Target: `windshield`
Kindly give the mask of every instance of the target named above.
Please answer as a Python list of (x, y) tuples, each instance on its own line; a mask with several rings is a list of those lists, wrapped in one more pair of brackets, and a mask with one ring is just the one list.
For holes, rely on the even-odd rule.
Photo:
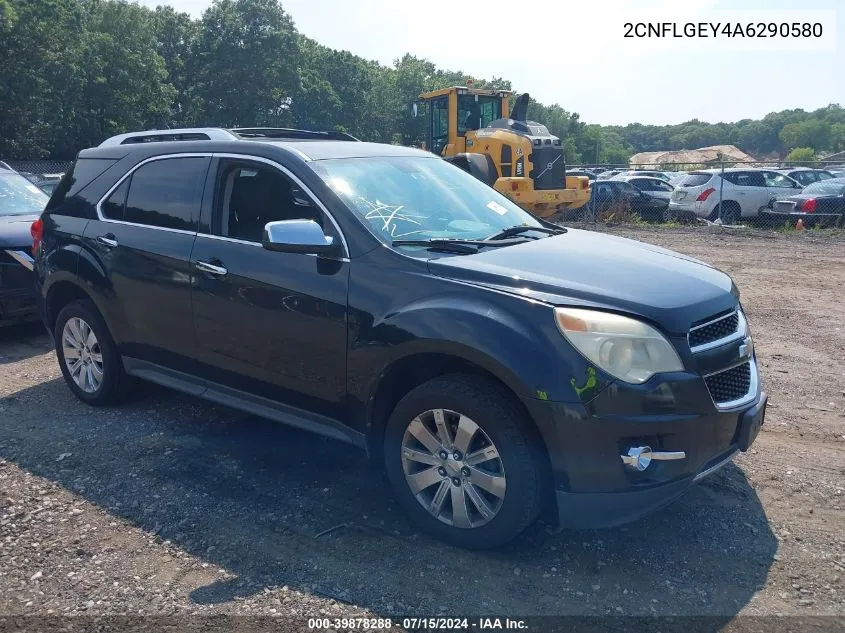
[(524, 225), (534, 227), (542, 226), (532, 216), (507, 198), (465, 171), (441, 159), (421, 157), (382, 157), (321, 160), (311, 163), (312, 168), (373, 231), (379, 238), (388, 243), (401, 239), (429, 239), (436, 238), (483, 239), (509, 227)]
[(818, 195), (831, 195), (833, 196), (845, 194), (845, 180), (838, 179), (834, 181), (828, 180), (814, 183), (809, 185), (803, 189), (802, 193), (806, 193)]
[(0, 173), (0, 216), (35, 214), (40, 213), (44, 208), (49, 198), (44, 192), (21, 175), (11, 172)]

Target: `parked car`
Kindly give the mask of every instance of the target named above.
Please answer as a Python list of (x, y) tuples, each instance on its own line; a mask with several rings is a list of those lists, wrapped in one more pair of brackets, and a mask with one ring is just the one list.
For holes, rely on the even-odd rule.
[(583, 176), (587, 177), (591, 181), (596, 180), (597, 176), (594, 172), (586, 170), (576, 169), (566, 169), (566, 176)]
[(23, 176), (43, 191), (49, 196), (53, 191), (60, 181), (63, 173), (43, 174), (28, 172), (19, 172)]
[(778, 173), (783, 173), (799, 183), (803, 187), (818, 181), (829, 179), (835, 177), (832, 173), (826, 170), (805, 168), (786, 168), (782, 169), (777, 169)]
[[(723, 224), (735, 224), (744, 218), (758, 218), (763, 210), (769, 208), (774, 200), (785, 198), (801, 190), (801, 185), (787, 176), (772, 170), (731, 168), (724, 170), (724, 178), (721, 170), (711, 169), (690, 172), (678, 185), (673, 193), (669, 206), (671, 212), (678, 215), (689, 213), (714, 221), (720, 219)], [(721, 194), (723, 202), (719, 204)]]
[(773, 223), (781, 224), (787, 221), (793, 225), (800, 218), (805, 226), (829, 226), (842, 225), (845, 218), (845, 177), (825, 180), (810, 184), (799, 193), (781, 200), (775, 201), (772, 209), (763, 211), (763, 215), (767, 216)]
[(31, 246), (33, 241), (29, 230), (33, 222), (44, 208), (48, 198), (43, 192), (16, 171), (0, 167), (0, 326), (37, 319), (35, 284)]
[(634, 169), (636, 170), (624, 170), (612, 177), (617, 178), (631, 176), (636, 176), (658, 178), (666, 182), (669, 182), (670, 178), (668, 174), (660, 171), (640, 170)]
[(137, 377), (351, 443), (382, 464), (400, 504), (423, 529), (452, 543), (475, 548), (495, 546), (514, 538), (546, 508), (554, 511), (565, 526), (615, 526), (662, 506), (751, 446), (763, 422), (767, 398), (761, 391), (754, 349), (736, 287), (728, 275), (694, 259), (658, 247), (600, 233), (565, 228), (537, 219), (467, 172), (425, 151), (392, 145), (333, 140), (317, 132), (267, 131), (249, 138), (236, 129), (170, 130), (169, 135), (203, 140), (156, 142), (161, 132), (125, 134), (83, 151), (33, 227), (41, 315), (55, 340), (58, 363), (68, 387), (83, 402), (100, 406), (120, 401)]
[(598, 174), (597, 177), (598, 180), (604, 180), (609, 179), (620, 173), (626, 170), (618, 169), (606, 169)]
[(668, 200), (658, 197), (642, 191), (625, 180), (609, 179), (611, 180), (598, 180), (592, 185), (589, 212), (594, 218), (616, 207), (621, 209), (623, 205), (630, 205), (630, 210), (642, 218), (648, 220), (665, 222), (671, 219)]
[(659, 198), (664, 200), (668, 203), (674, 190), (674, 187), (662, 179), (656, 177), (642, 176), (635, 174), (631, 174), (623, 176), (617, 176), (612, 179), (629, 183), (635, 187), (640, 191), (655, 198)]
[(670, 172), (667, 174), (669, 178), (668, 183), (675, 187), (687, 176), (689, 172), (683, 171), (678, 172)]

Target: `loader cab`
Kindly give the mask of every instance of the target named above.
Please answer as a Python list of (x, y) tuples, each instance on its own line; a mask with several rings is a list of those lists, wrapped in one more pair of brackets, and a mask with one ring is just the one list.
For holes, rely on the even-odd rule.
[(508, 117), (509, 109), (508, 99), (513, 93), (509, 91), (499, 90), (482, 90), (458, 87), (452, 87), (422, 94), (418, 103), (425, 106), (416, 111), (427, 119), (426, 140), (426, 147), (435, 154), (443, 156), (450, 156), (467, 151), (466, 133), (486, 127), (493, 121)]

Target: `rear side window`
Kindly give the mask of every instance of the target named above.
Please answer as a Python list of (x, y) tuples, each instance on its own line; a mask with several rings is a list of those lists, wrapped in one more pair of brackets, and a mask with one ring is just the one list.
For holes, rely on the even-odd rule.
[(201, 206), (203, 188), (210, 161), (209, 157), (184, 157), (158, 160), (142, 165), (132, 174), (122, 220), (128, 222), (163, 228), (195, 231)]
[(694, 187), (703, 185), (710, 181), (713, 175), (706, 173), (692, 173), (683, 178), (679, 186), (684, 187)]
[(823, 171), (816, 172), (816, 173), (818, 177), (818, 180), (824, 180), (833, 178), (833, 174), (829, 172)]
[(104, 218), (123, 221), (124, 217), (124, 213), (126, 198), (129, 187), (129, 179), (126, 179), (114, 190), (107, 200), (100, 205), (100, 210)]
[(115, 163), (113, 159), (89, 159), (81, 158), (76, 161), (69, 171), (64, 174), (58, 185), (54, 190), (46, 207), (47, 211), (55, 211), (64, 204), (66, 199), (75, 195)]
[(730, 172), (724, 174), (724, 179), (735, 185), (742, 187), (763, 187), (767, 186), (766, 180), (761, 172)]

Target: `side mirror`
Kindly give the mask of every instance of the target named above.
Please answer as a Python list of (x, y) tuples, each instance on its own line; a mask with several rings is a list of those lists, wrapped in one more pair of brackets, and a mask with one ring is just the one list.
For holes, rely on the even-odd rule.
[(263, 248), (271, 251), (323, 255), (334, 255), (341, 253), (341, 245), (330, 236), (325, 235), (319, 224), (313, 220), (300, 219), (269, 222), (265, 225), (262, 243)]
[(425, 107), (426, 103), (423, 101), (413, 101), (409, 103), (408, 109), (410, 117), (414, 118), (421, 117), (425, 115)]

